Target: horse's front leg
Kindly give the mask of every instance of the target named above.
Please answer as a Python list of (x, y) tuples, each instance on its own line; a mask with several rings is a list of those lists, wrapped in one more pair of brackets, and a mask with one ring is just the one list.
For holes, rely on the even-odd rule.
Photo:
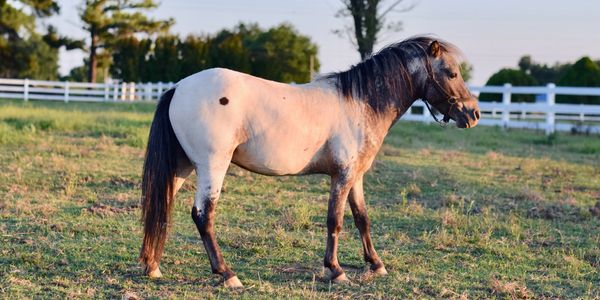
[(363, 185), (363, 176), (361, 175), (355, 182), (350, 192), (348, 197), (354, 220), (354, 222), (359, 232), (362, 242), (364, 257), (365, 261), (370, 264), (370, 271), (374, 273), (374, 274), (383, 275), (387, 274), (386, 268), (377, 254), (372, 242), (370, 232), (370, 221), (367, 212), (364, 198)]
[(347, 173), (333, 176), (332, 177), (330, 197), (328, 206), (327, 227), (328, 232), (327, 237), (326, 251), (324, 259), (324, 266), (330, 270), (330, 280), (337, 282), (343, 282), (348, 281), (348, 279), (340, 265), (337, 258), (338, 238), (343, 225), (343, 218), (345, 205), (348, 195), (353, 183), (352, 176)]

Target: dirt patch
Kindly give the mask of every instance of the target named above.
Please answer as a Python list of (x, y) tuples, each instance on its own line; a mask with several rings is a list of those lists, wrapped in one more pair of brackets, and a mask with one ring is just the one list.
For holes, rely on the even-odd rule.
[(543, 195), (538, 191), (525, 187), (520, 191), (515, 196), (516, 200), (524, 201), (539, 202), (543, 201), (544, 199)]
[(139, 205), (132, 205), (124, 207), (119, 207), (111, 206), (103, 204), (96, 204), (91, 207), (87, 208), (87, 211), (93, 214), (94, 214), (102, 216), (110, 216), (115, 214), (124, 213), (128, 213), (138, 209)]
[(571, 205), (548, 204), (548, 205), (539, 204), (529, 209), (527, 213), (527, 217), (532, 218), (537, 218), (551, 220), (579, 220), (583, 218), (582, 212), (578, 207)]
[(108, 180), (108, 184), (112, 187), (119, 187), (131, 189), (132, 188), (139, 188), (142, 184), (138, 181), (140, 180), (135, 180), (123, 177), (113, 177)]

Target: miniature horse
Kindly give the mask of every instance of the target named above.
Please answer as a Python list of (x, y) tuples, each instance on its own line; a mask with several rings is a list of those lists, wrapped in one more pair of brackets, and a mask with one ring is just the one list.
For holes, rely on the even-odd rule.
[(142, 188), (142, 213), (145, 233), (140, 258), (149, 277), (160, 277), (159, 263), (167, 236), (175, 194), (194, 169), (197, 175), (197, 189), (191, 215), (197, 227), (210, 261), (212, 272), (221, 275), (227, 287), (242, 287), (241, 282), (223, 259), (213, 228), (216, 207), (225, 175), (230, 163), (260, 174), (275, 176), (306, 174), (325, 174), (332, 176), (327, 221), (327, 237), (324, 266), (330, 270), (330, 279), (336, 283), (348, 280), (337, 259), (338, 236), (342, 226), (345, 205), (348, 201), (362, 241), (365, 261), (370, 264), (370, 272), (382, 275), (388, 273), (373, 246), (363, 192), (363, 176), (370, 167), (390, 128), (417, 99), (422, 99), (442, 114), (445, 122), (452, 118), (461, 129), (475, 126), (480, 116), (477, 99), (470, 94), (460, 74), (457, 48), (448, 43), (427, 37), (415, 37), (389, 46), (346, 71), (326, 75), (306, 84), (290, 85), (266, 80), (230, 70), (218, 68), (206, 70), (185, 78), (160, 98), (151, 127), (144, 166)]

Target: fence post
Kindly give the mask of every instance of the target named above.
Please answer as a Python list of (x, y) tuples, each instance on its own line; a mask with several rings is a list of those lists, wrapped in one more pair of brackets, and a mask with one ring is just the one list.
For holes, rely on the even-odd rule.
[(24, 81), (23, 97), (24, 101), (28, 101), (29, 95), (29, 79), (27, 78), (25, 78)]
[(512, 86), (510, 83), (506, 83), (503, 87), (502, 101), (504, 108), (503, 106), (502, 119), (502, 123), (504, 128), (508, 128), (508, 127), (510, 120), (510, 113), (509, 106), (511, 103), (511, 90)]
[(70, 82), (66, 81), (64, 83), (64, 102), (67, 103), (69, 102), (69, 83)]
[(121, 95), (120, 100), (122, 101), (126, 100), (127, 96), (127, 84), (126, 82), (122, 82), (121, 85)]
[(555, 91), (556, 85), (553, 83), (549, 83), (547, 86), (547, 93), (546, 98), (547, 100), (548, 110), (546, 113), (546, 129), (545, 131), (547, 135), (554, 133), (555, 127), (555, 114), (554, 110), (555, 100)]
[(158, 95), (157, 99), (159, 99), (161, 97), (163, 90), (163, 84), (160, 80), (157, 84), (158, 89), (157, 90)]
[(109, 84), (106, 82), (104, 82), (104, 101), (107, 102), (108, 102), (109, 96)]
[(118, 83), (117, 81), (113, 81), (113, 101), (116, 102), (118, 101), (119, 92)]
[(134, 82), (130, 82), (132, 83), (129, 83), (129, 101), (134, 101), (136, 98), (136, 84)]
[(152, 83), (150, 82), (146, 83), (145, 84), (145, 99), (146, 101), (150, 101), (152, 98)]

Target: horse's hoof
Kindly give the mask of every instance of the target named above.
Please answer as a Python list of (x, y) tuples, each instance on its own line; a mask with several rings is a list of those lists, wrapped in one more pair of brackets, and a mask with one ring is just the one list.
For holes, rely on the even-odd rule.
[(151, 278), (157, 278), (162, 277), (162, 274), (159, 268), (157, 268), (151, 271), (147, 272), (147, 276)]
[(383, 266), (375, 270), (371, 270), (371, 271), (374, 275), (381, 276), (387, 275), (388, 273), (385, 267)]
[(227, 288), (232, 289), (243, 288), (243, 286), (237, 276), (234, 276), (224, 281), (224, 286)]
[(339, 275), (335, 278), (333, 278), (330, 280), (334, 283), (349, 283), (350, 281), (347, 277), (345, 273), (343, 273)]

